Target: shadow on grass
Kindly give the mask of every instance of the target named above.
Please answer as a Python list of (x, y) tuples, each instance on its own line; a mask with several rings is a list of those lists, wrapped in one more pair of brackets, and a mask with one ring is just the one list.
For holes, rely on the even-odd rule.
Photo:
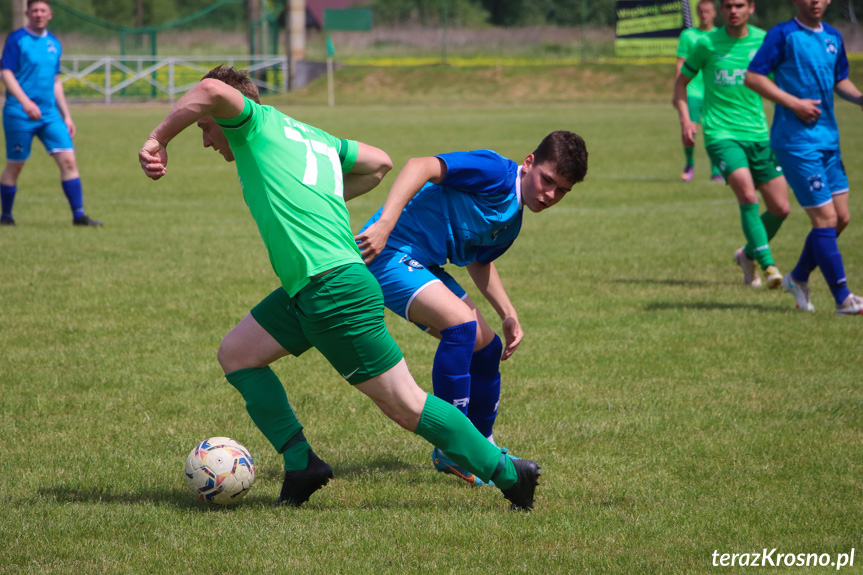
[(618, 174), (612, 175), (603, 174), (602, 176), (598, 176), (599, 179), (626, 182), (649, 183), (658, 183), (669, 184), (682, 183), (679, 177), (651, 176), (631, 176)]
[[(183, 489), (145, 489), (130, 492), (122, 491), (114, 491), (104, 488), (85, 489), (70, 487), (44, 487), (37, 490), (40, 496), (53, 498), (57, 501), (63, 503), (116, 504), (136, 505), (147, 504), (166, 505), (181, 509), (195, 510), (209, 512), (234, 509), (237, 505), (223, 506), (210, 505), (197, 500), (187, 491)], [(241, 500), (246, 504), (253, 503), (272, 503), (271, 498), (256, 496), (251, 494)]]
[(410, 470), (415, 468), (415, 466), (393, 457), (380, 456), (368, 462), (351, 462), (346, 465), (340, 465), (334, 468), (336, 475), (342, 477), (358, 477), (371, 474), (377, 472), (389, 473)]
[[(508, 504), (500, 498), (500, 494), (491, 488), (476, 488), (463, 483), (450, 476), (439, 479), (432, 469), (421, 478), (402, 483), (419, 488), (419, 493), (429, 489), (441, 491), (434, 497), (397, 498), (371, 497), (362, 498), (347, 504), (338, 500), (323, 501), (313, 496), (301, 509), (312, 511), (354, 509), (371, 510), (392, 509), (425, 512), (448, 508), (454, 513), (476, 510), (478, 506), (489, 506), (489, 511), (497, 513), (497, 508), (506, 509)], [(248, 507), (282, 509), (286, 512), (300, 512), (296, 508), (289, 506), (276, 506), (274, 497), (251, 493), (236, 504), (227, 506), (210, 505), (195, 499), (183, 489), (144, 489), (136, 491), (114, 491), (104, 488), (44, 487), (37, 490), (40, 496), (53, 499), (60, 503), (80, 503), (94, 505), (134, 506), (145, 505), (167, 506), (186, 511), (208, 513), (227, 513)], [(384, 462), (383, 466), (376, 463), (337, 468), (335, 481), (352, 475), (361, 476), (379, 471), (388, 472), (413, 467), (399, 462)], [(447, 494), (462, 489), (473, 496), (465, 499), (458, 495), (448, 500)], [(330, 489), (335, 485), (331, 482), (325, 489)]]
[[(351, 461), (346, 464), (340, 464), (324, 459), (333, 466), (335, 478), (341, 478), (358, 477), (373, 474), (377, 472), (391, 473), (415, 469), (414, 465), (402, 461), (394, 457), (380, 456), (371, 460)], [(269, 481), (277, 481), (280, 485), (284, 477), (284, 471), (277, 467), (268, 467), (264, 469), (259, 466), (256, 470), (257, 478), (263, 478)]]
[(770, 305), (746, 303), (731, 303), (711, 302), (657, 302), (649, 304), (644, 307), (645, 311), (653, 311), (676, 310), (692, 309), (710, 311), (739, 310), (747, 310), (774, 313), (801, 313), (794, 308), (787, 305)]
[(669, 279), (655, 279), (647, 278), (629, 279), (620, 278), (611, 280), (610, 283), (633, 284), (650, 284), (674, 286), (693, 287), (707, 287), (719, 285), (727, 285), (728, 282), (708, 281), (703, 280)]

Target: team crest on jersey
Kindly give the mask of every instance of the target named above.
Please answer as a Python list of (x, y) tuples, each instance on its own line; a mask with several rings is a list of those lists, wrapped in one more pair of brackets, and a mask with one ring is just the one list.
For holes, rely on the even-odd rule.
[(809, 188), (811, 192), (817, 192), (821, 190), (824, 186), (822, 179), (822, 177), (819, 173), (818, 175), (813, 175), (808, 178), (809, 184)]
[(830, 37), (825, 38), (826, 50), (828, 54), (836, 54), (838, 51), (835, 41)]
[(416, 269), (424, 269), (424, 266), (414, 259), (407, 255), (404, 255), (398, 262), (408, 266), (410, 273)]
[(58, 51), (58, 49), (54, 42), (50, 40), (48, 40), (47, 45), (47, 51), (50, 53), (55, 53), (55, 55)]

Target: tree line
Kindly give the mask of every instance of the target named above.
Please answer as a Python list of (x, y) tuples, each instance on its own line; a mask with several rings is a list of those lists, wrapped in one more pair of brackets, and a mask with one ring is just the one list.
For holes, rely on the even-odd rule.
[[(463, 27), (582, 26), (613, 26), (615, 22), (615, 0), (356, 0), (356, 6), (366, 6), (373, 9), (375, 26), (401, 26), (405, 25)], [(117, 25), (131, 27), (140, 21), (146, 26), (164, 24), (192, 14), (216, 3), (218, 0), (101, 0), (61, 0), (67, 5), (96, 19)], [(756, 0), (756, 13), (752, 23), (764, 27), (792, 17), (796, 11), (791, 0)], [(246, 6), (244, 2), (221, 7), (207, 15), (204, 22), (196, 22), (194, 27), (233, 28), (247, 23)], [(830, 22), (857, 22), (858, 17), (863, 18), (863, 0), (835, 0), (828, 9), (824, 20)], [(60, 8), (55, 7), (55, 21), (51, 27), (59, 31), (78, 29), (81, 25), (80, 19), (71, 17)], [(0, 0), (0, 28), (8, 30), (11, 23), (11, 0)], [(279, 14), (284, 8), (285, 0), (264, 0), (272, 13)]]
[[(445, 15), (448, 25), (469, 27), (478, 25), (512, 27), (545, 25), (564, 26), (613, 26), (615, 22), (615, 0), (368, 0), (367, 4), (374, 8), (376, 23), (384, 25), (401, 25), (413, 23), (428, 26), (439, 25)], [(756, 0), (756, 13), (751, 21), (755, 24), (764, 27), (792, 18), (797, 11), (790, 0)], [(863, 0), (835, 0), (826, 12), (825, 20), (829, 22), (857, 22), (858, 17), (863, 18)]]

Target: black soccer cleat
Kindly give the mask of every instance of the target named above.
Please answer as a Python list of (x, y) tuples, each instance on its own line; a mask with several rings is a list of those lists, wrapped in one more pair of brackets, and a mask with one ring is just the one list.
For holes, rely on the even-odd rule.
[(517, 473), (517, 483), (510, 488), (502, 491), (505, 498), (510, 501), (512, 510), (532, 510), (534, 505), (534, 495), (536, 488), (539, 484), (538, 480), (541, 474), (541, 467), (535, 462), (531, 460), (511, 458)]
[(101, 227), (103, 222), (96, 220), (92, 219), (86, 215), (82, 215), (73, 219), (73, 226), (78, 226)]
[(11, 216), (3, 216), (5, 217), (0, 217), (0, 225), (5, 226), (15, 226), (16, 224), (14, 218)]
[(295, 471), (286, 471), (284, 480), (280, 495), (276, 502), (278, 504), (298, 507), (308, 500), (314, 492), (328, 484), (329, 480), (333, 478), (333, 468), (315, 455), (313, 451), (309, 450), (307, 467), (303, 470)]

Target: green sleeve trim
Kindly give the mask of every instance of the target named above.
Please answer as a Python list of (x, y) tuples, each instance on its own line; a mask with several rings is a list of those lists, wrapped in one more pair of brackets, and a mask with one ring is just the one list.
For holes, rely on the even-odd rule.
[(343, 173), (349, 173), (355, 165), (358, 155), (358, 141), (350, 140), (340, 139), (339, 156)]
[(221, 118), (213, 117), (218, 125), (224, 128), (233, 129), (238, 129), (245, 125), (252, 118), (252, 101), (244, 96), (244, 101), (245, 101), (243, 110), (235, 118)]

